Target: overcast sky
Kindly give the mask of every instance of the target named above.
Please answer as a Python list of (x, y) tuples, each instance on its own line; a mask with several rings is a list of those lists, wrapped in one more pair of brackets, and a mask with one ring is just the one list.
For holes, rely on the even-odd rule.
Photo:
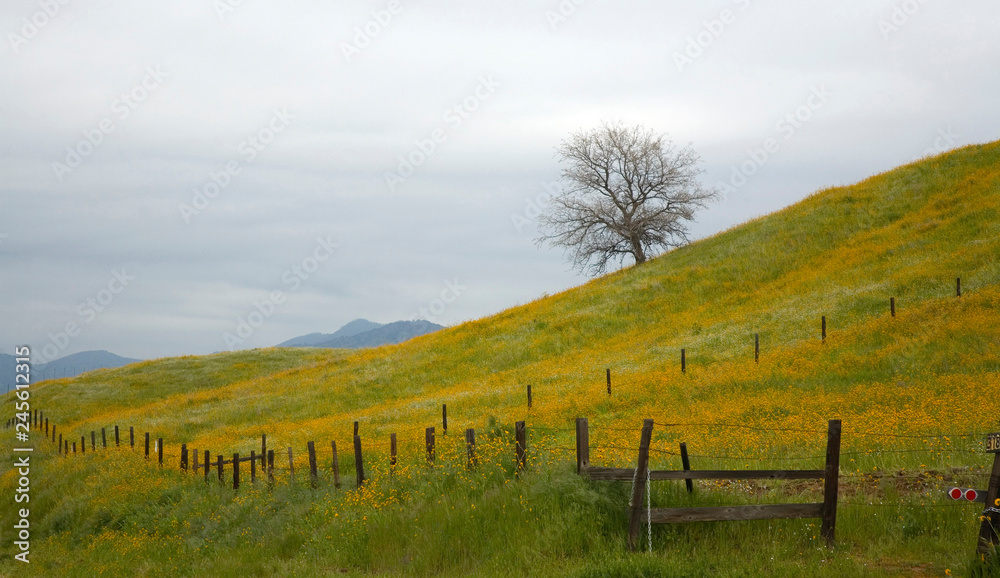
[(851, 183), (936, 151), (1000, 139), (1000, 7), (995, 0), (902, 0), (654, 2), (581, 0), (493, 1), (148, 0), (144, 1), (3, 0), (0, 29), (0, 352), (32, 344), (37, 361), (94, 348), (143, 359), (272, 345), (306, 332), (331, 332), (357, 316), (380, 322), (423, 317), (447, 326), (479, 317), (582, 283), (559, 250), (535, 247), (535, 216), (560, 171), (553, 149), (572, 132), (612, 121), (646, 125), (701, 155), (704, 185), (726, 187), (725, 199), (700, 215), (691, 232), (700, 238), (785, 206), (823, 187)]

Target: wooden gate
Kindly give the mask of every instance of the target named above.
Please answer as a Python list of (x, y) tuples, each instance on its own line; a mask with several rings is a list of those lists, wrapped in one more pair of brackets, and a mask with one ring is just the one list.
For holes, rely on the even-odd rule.
[[(652, 471), (648, 469), (649, 450), (654, 422), (650, 419), (644, 419), (636, 469), (622, 468), (593, 467), (589, 465), (589, 436), (586, 418), (578, 418), (577, 423), (577, 445), (578, 471), (593, 480), (614, 481), (634, 481), (629, 519), (628, 540), (630, 549), (635, 550), (637, 537), (642, 523), (673, 523), (775, 519), (822, 518), (821, 535), (831, 548), (834, 544), (838, 487), (841, 428), (841, 420), (829, 420), (825, 469), (821, 470), (704, 470)], [(647, 481), (696, 479), (735, 480), (770, 479), (824, 479), (824, 501), (820, 503), (668, 508), (650, 508), (647, 515), (642, 506)]]

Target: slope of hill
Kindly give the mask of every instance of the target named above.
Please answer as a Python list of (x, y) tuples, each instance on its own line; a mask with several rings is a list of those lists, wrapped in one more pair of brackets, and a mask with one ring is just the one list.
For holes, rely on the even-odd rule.
[[(348, 447), (357, 420), (376, 471), (370, 490), (359, 492), (297, 487), (241, 495), (204, 489), (173, 469), (162, 472), (124, 454), (53, 461), (42, 451), (34, 456), (51, 489), (39, 500), (33, 547), (67, 573), (122, 570), (118, 558), (154, 557), (162, 572), (175, 565), (191, 571), (242, 570), (294, 575), (336, 571), (432, 574), (726, 575), (875, 575), (969, 573), (980, 509), (938, 508), (930, 491), (909, 495), (907, 484), (870, 482), (861, 473), (917, 469), (925, 481), (981, 470), (986, 461), (972, 432), (995, 430), (1000, 403), (1000, 340), (995, 330), (1000, 302), (1000, 142), (965, 148), (875, 176), (855, 185), (822, 190), (793, 206), (560, 294), (393, 346), (355, 351), (274, 349), (155, 361), (42, 385), (33, 391), (33, 401), (75, 438), (116, 422), (219, 454), (249, 450), (265, 432), (274, 447), (304, 447), (308, 440)], [(864, 499), (843, 505), (835, 554), (818, 548), (811, 520), (747, 523), (653, 528), (654, 557), (623, 557), (623, 514), (628, 484), (586, 483), (573, 474), (572, 419), (590, 417), (593, 463), (626, 467), (633, 461), (641, 418), (655, 418), (656, 466), (676, 468), (676, 441), (688, 442), (700, 469), (747, 468), (820, 463), (826, 419), (842, 418), (844, 491)], [(424, 427), (441, 423), (441, 403), (447, 403), (450, 429), (478, 428), (485, 439), (501, 440), (516, 419), (529, 422), (532, 471), (513, 484), (505, 462), (486, 454), (476, 475), (459, 466), (423, 466)], [(698, 505), (815, 494), (815, 487), (701, 485), (692, 498), (666, 483), (652, 493), (653, 501)], [(106, 499), (98, 482), (79, 488), (74, 480), (105, 476), (114, 480), (144, 479), (144, 486), (116, 482), (117, 500)], [(404, 463), (393, 477), (385, 462), (388, 435), (397, 431)], [(279, 542), (266, 570), (237, 562)], [(450, 434), (439, 441), (452, 455), (465, 452), (464, 441)], [(1, 486), (12, 494), (18, 480), (7, 474)], [(753, 360), (754, 334), (760, 336), (761, 361)], [(605, 368), (612, 370), (612, 396), (605, 393)], [(526, 384), (533, 385), (534, 404), (526, 408)], [(826, 317), (828, 338), (820, 340), (820, 317)], [(889, 297), (895, 297), (897, 317), (889, 317)], [(686, 351), (686, 373), (679, 370), (681, 348)], [(961, 277), (962, 297), (955, 297), (955, 278)]]

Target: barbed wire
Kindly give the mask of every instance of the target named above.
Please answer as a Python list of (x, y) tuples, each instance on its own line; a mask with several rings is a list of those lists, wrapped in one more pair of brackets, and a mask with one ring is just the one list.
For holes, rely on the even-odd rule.
[(546, 431), (554, 431), (566, 433), (575, 433), (575, 428), (561, 428), (552, 426), (548, 426), (532, 424), (527, 424), (526, 422), (526, 427), (532, 429)]
[(660, 423), (654, 421), (654, 425), (662, 427), (707, 427), (732, 428), (747, 429), (757, 431), (786, 432), (813, 433), (827, 433), (827, 430), (820, 430), (796, 428), (766, 428), (741, 424), (713, 423)]
[(689, 454), (688, 458), (717, 459), (723, 460), (746, 461), (799, 461), (818, 460), (825, 459), (826, 455), (820, 456), (807, 456), (801, 457), (779, 456), (774, 457), (760, 456), (714, 456), (694, 454)]
[(978, 454), (982, 451), (956, 448), (952, 449), (930, 448), (911, 448), (913, 449), (891, 450), (857, 450), (844, 452), (840, 452), (840, 456), (865, 455), (890, 454), (917, 453), (963, 453)]
[(905, 438), (917, 439), (922, 438), (954, 438), (977, 437), (986, 437), (988, 433), (970, 433), (930, 434), (921, 435), (919, 434), (896, 434), (884, 432), (861, 432), (857, 431), (843, 430), (842, 435), (849, 435), (876, 437)]
[(588, 429), (591, 429), (599, 431), (610, 431), (622, 433), (630, 433), (638, 435), (641, 433), (641, 428), (617, 428), (602, 426), (592, 426), (588, 422)]

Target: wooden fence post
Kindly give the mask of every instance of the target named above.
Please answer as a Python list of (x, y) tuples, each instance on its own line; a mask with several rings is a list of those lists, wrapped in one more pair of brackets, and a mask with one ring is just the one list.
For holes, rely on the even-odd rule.
[(158, 460), (159, 465), (162, 466), (163, 464), (163, 437), (159, 437), (157, 442)]
[(181, 446), (181, 450), (180, 465), (181, 469), (186, 472), (188, 468), (188, 452), (187, 447), (185, 442)]
[(238, 491), (240, 480), (240, 465), (239, 467), (240, 460), (239, 453), (233, 453), (233, 489)]
[(60, 432), (59, 437), (58, 445), (60, 452), (62, 452), (63, 448), (63, 437), (61, 433)]
[(134, 448), (134, 427), (130, 426), (129, 430), (130, 430), (129, 436), (130, 440), (130, 446), (133, 450)]
[[(995, 529), (1000, 520), (992, 520), (992, 516), (989, 512), (984, 512), (984, 518), (981, 524), (978, 540), (977, 549), (977, 553), (983, 554), (987, 554), (994, 549), (998, 539)], [(995, 501), (1000, 495), (1000, 453), (994, 453), (994, 460), (989, 481), (986, 498), (986, 509), (995, 508)]]
[(91, 432), (92, 450), (92, 451), (96, 451), (96, 433), (93, 429)]
[(360, 436), (355, 435), (354, 439), (355, 463), (357, 476), (357, 487), (361, 488), (365, 480), (362, 452), (361, 440)]
[(577, 463), (577, 473), (585, 472), (589, 467), (589, 426), (587, 418), (576, 418), (576, 441)]
[(653, 426), (653, 419), (644, 419), (636, 469), (630, 505), (630, 515), (628, 533), (628, 546), (631, 551), (635, 551), (637, 546), (637, 539), (642, 519), (643, 507), (646, 491), (648, 464), (648, 456)]
[(107, 447), (106, 430), (107, 429), (102, 427), (102, 446), (105, 450)]
[(55, 442), (56, 440), (56, 424), (53, 424), (52, 427), (52, 441)]
[(221, 484), (224, 480), (224, 456), (220, 454), (221, 455), (217, 455), (217, 465), (218, 479)]
[(307, 444), (311, 481), (312, 487), (316, 488), (318, 480), (317, 462), (314, 441), (309, 441)]
[(961, 292), (961, 278), (959, 277), (957, 278), (956, 279), (956, 295), (957, 297), (961, 297), (962, 293)]
[(825, 342), (826, 337), (827, 333), (826, 328), (826, 317), (822, 315), (821, 322), (822, 341)]
[(526, 434), (525, 423), (524, 421), (519, 421), (515, 423), (515, 446), (516, 468), (516, 472), (520, 473), (525, 467)]
[(292, 447), (288, 447), (287, 451), (288, 453), (288, 457), (290, 473), (290, 482), (294, 484), (294, 467)]
[(890, 301), (890, 307), (891, 317), (895, 318), (896, 314), (895, 302), (895, 298), (891, 296)]
[[(682, 442), (680, 444), (680, 450), (682, 461), (683, 471), (690, 471), (690, 463), (686, 443)], [(686, 477), (685, 481), (687, 490), (691, 494), (693, 491), (693, 483), (692, 479)]]
[(86, 449), (85, 436), (81, 434), (81, 453), (84, 454), (86, 453)]
[(119, 428), (117, 424), (115, 426), (115, 441), (116, 447), (120, 447), (120, 445)]
[(196, 448), (191, 450), (193, 464), (192, 465), (192, 471), (196, 476), (199, 468), (198, 455), (198, 451)]
[(334, 478), (334, 482), (335, 488), (340, 488), (340, 478), (339, 463), (336, 445), (335, 441), (331, 441), (332, 453), (332, 466)]
[(148, 432), (146, 432), (145, 435), (145, 457), (148, 461), (149, 458), (150, 448), (150, 437)]
[(204, 478), (207, 483), (208, 478), (211, 467), (211, 456), (209, 450), (204, 450)]
[(394, 467), (397, 463), (397, 433), (391, 433), (390, 438), (390, 465)]
[(45, 422), (44, 428), (46, 437), (48, 437), (49, 433), (49, 422), (48, 417), (45, 417), (44, 424)]
[(829, 420), (824, 487), (824, 498), (822, 514), (821, 536), (825, 539), (827, 546), (833, 548), (835, 541), (835, 531), (839, 481), (839, 464), (842, 424), (840, 419)]
[(266, 459), (267, 453), (266, 434), (262, 434), (261, 439), (261, 452), (260, 456), (261, 462), (261, 466), (262, 474), (266, 469)]
[(528, 408), (532, 408), (532, 387), (529, 383), (527, 386), (527, 402)]
[(447, 409), (446, 404), (442, 404), (442, 417), (443, 431), (443, 435), (447, 435)]
[(610, 368), (607, 368), (606, 371), (607, 393), (610, 397), (612, 395), (611, 382), (611, 375)]
[(685, 356), (686, 351), (683, 347), (681, 350), (681, 367), (682, 373), (686, 373), (686, 354)]
[(760, 342), (759, 341), (759, 333), (755, 333), (754, 357), (755, 363), (759, 363)]
[(256, 478), (256, 460), (257, 462), (255, 451), (251, 449), (250, 456), (250, 467), (251, 479), (250, 477), (251, 484), (255, 484)]
[(73, 450), (74, 456), (77, 452), (77, 449), (76, 442), (73, 442), (72, 447), (73, 445)]
[(268, 450), (267, 459), (267, 473), (269, 484), (273, 484), (275, 480), (273, 475), (274, 469), (274, 450)]
[(466, 430), (465, 434), (467, 446), (468, 463), (467, 465), (468, 469), (474, 469), (477, 465), (477, 460), (475, 451), (476, 437), (475, 429), (470, 428)]
[(358, 436), (359, 434), (359, 421), (354, 421), (353, 426), (353, 436)]
[(427, 459), (428, 464), (432, 465), (435, 460), (435, 432), (433, 427), (428, 427), (425, 432), (425, 436)]

